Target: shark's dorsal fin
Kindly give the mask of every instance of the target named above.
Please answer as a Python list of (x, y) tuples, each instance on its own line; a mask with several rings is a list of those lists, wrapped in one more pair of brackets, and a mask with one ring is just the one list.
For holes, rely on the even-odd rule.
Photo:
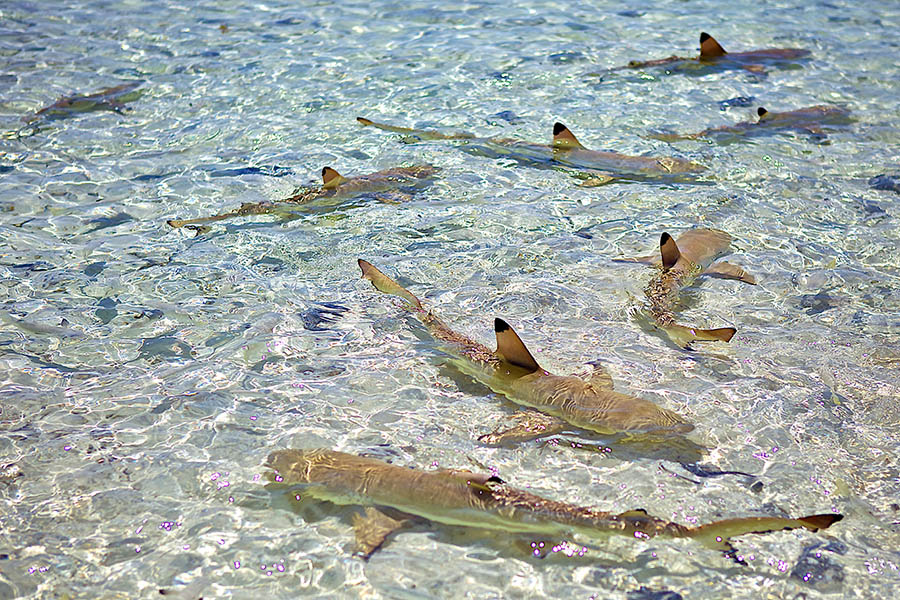
[(330, 167), (324, 167), (322, 170), (323, 188), (328, 189), (333, 189), (342, 183), (347, 180), (334, 169)]
[(660, 249), (662, 261), (662, 265), (664, 269), (668, 269), (672, 267), (677, 263), (681, 256), (681, 254), (675, 241), (668, 233), (665, 232), (661, 234), (660, 243)]
[(763, 107), (759, 107), (757, 111), (758, 116), (760, 120), (764, 119), (768, 113), (768, 111)]
[(649, 516), (649, 513), (644, 509), (633, 509), (619, 514), (618, 517), (642, 517)]
[(572, 149), (585, 148), (583, 146), (566, 126), (558, 122), (554, 124), (553, 133), (553, 147), (560, 149)]
[(700, 33), (700, 59), (714, 58), (723, 56), (727, 53), (717, 41), (712, 36), (705, 32)]
[(516, 333), (506, 322), (499, 318), (495, 318), (495, 329), (497, 344), (497, 348), (496, 352), (502, 360), (532, 372), (536, 372), (541, 370), (541, 368)]

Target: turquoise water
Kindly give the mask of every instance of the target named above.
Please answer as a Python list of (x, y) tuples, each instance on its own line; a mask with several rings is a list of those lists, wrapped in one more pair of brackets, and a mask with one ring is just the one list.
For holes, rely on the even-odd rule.
[[(782, 3), (469, 3), (438, 7), (414, 3), (68, 3), (55, 6), (9, 1), (0, 5), (0, 387), (0, 598), (153, 598), (163, 589), (186, 597), (506, 597), (641, 598), (640, 587), (689, 597), (888, 597), (900, 583), (900, 480), (898, 193), (869, 187), (870, 177), (900, 172), (897, 3)], [(506, 481), (546, 496), (612, 511), (636, 508), (686, 524), (743, 515), (843, 512), (845, 519), (823, 533), (787, 532), (739, 539), (745, 567), (687, 540), (613, 538), (581, 557), (534, 559), (496, 535), (434, 526), (399, 534), (366, 563), (352, 555), (351, 509), (305, 503), (298, 507), (265, 486), (264, 458), (274, 448), (319, 446), (380, 456), (410, 467), (496, 468)], [(655, 401), (697, 424), (690, 440), (709, 448), (702, 464), (754, 473), (762, 486), (739, 476), (698, 478), (664, 456), (586, 451), (567, 442), (488, 449), (475, 439), (507, 422), (515, 407), (454, 370), (400, 305), (359, 280), (358, 256), (397, 276), (454, 328), (490, 345), (495, 315), (512, 323), (544, 367), (558, 373), (584, 372), (591, 360), (607, 364), (617, 389)], [(409, 126), (545, 142), (555, 121), (563, 121), (591, 149), (692, 159), (710, 167), (711, 185), (634, 183), (582, 188), (570, 174), (462, 152), (450, 142), (406, 143), (398, 136), (358, 126), (356, 116)], [(732, 342), (682, 352), (634, 318), (651, 270), (612, 259), (650, 252), (663, 230), (678, 233), (698, 225), (725, 229), (737, 239), (728, 258), (756, 275), (759, 286), (707, 280), (686, 292), (683, 321), (739, 329)], [(347, 176), (422, 162), (442, 167), (439, 179), (400, 203), (371, 199), (286, 220), (264, 215), (216, 223), (205, 233), (167, 227), (166, 219), (201, 217), (251, 202), (284, 199), (330, 164)], [(819, 139), (796, 131), (755, 138), (746, 143), (664, 142), (641, 137), (653, 131), (690, 132), (750, 119), (758, 105), (781, 111), (817, 104), (848, 107), (856, 120)], [(813, 51), (800, 68), (715, 72), (696, 77), (655, 71), (604, 73), (631, 60), (695, 54), (701, 30), (710, 31), (729, 51), (791, 45)], [(125, 108), (23, 119), (67, 94), (88, 94), (137, 79), (143, 82)], [(736, 97), (753, 97), (748, 106), (719, 105)]]

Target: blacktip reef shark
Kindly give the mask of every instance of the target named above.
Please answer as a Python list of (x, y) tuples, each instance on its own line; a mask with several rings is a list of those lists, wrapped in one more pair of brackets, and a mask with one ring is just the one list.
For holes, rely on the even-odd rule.
[(498, 431), (481, 436), (478, 440), (491, 445), (530, 440), (574, 428), (601, 434), (621, 432), (646, 433), (663, 436), (679, 435), (692, 431), (694, 426), (675, 413), (646, 400), (613, 391), (612, 377), (601, 367), (597, 367), (589, 378), (555, 375), (540, 367), (519, 337), (506, 322), (498, 318), (494, 322), (497, 346), (495, 351), (452, 330), (430, 311), (426, 310), (415, 296), (368, 262), (360, 259), (358, 263), (362, 271), (362, 277), (368, 280), (381, 292), (402, 298), (433, 337), (454, 359), (453, 364), (461, 371), (517, 404), (533, 409), (518, 417), (519, 424), (506, 431)]
[(297, 206), (324, 201), (341, 202), (369, 195), (385, 202), (396, 202), (410, 199), (409, 191), (428, 185), (439, 169), (431, 165), (418, 165), (409, 167), (396, 167), (369, 174), (352, 177), (343, 177), (332, 167), (324, 167), (321, 172), (323, 183), (320, 187), (302, 189), (291, 197), (275, 202), (244, 203), (239, 207), (231, 211), (208, 217), (180, 220), (168, 220), (167, 223), (174, 228), (191, 226), (245, 216), (278, 213), (292, 214)]
[(756, 279), (739, 266), (726, 262), (712, 262), (717, 258), (728, 252), (732, 238), (728, 233), (716, 229), (698, 228), (682, 233), (676, 241), (667, 233), (661, 233), (659, 255), (614, 260), (621, 262), (638, 262), (655, 264), (658, 270), (651, 279), (644, 291), (650, 305), (649, 312), (656, 325), (665, 332), (674, 343), (682, 347), (687, 347), (694, 341), (729, 341), (737, 331), (733, 328), (702, 329), (676, 324), (674, 312), (680, 289), (689, 285), (701, 275), (739, 280), (751, 284), (756, 284)]
[(683, 134), (653, 133), (645, 137), (666, 141), (695, 140), (702, 138), (712, 138), (723, 144), (746, 138), (772, 134), (784, 131), (794, 131), (809, 134), (820, 140), (827, 137), (827, 126), (848, 124), (853, 121), (850, 117), (850, 110), (836, 106), (816, 105), (795, 110), (782, 112), (769, 111), (762, 107), (757, 108), (758, 120), (741, 122), (735, 124), (706, 129), (697, 133)]
[(54, 103), (39, 110), (34, 113), (22, 118), (27, 123), (31, 123), (40, 119), (55, 119), (69, 117), (82, 113), (103, 110), (109, 110), (122, 114), (127, 109), (126, 103), (135, 100), (140, 96), (140, 92), (136, 91), (144, 82), (139, 80), (104, 89), (92, 94), (64, 96)]
[(674, 55), (661, 59), (642, 61), (631, 61), (627, 65), (609, 70), (640, 69), (658, 67), (665, 67), (667, 71), (698, 75), (707, 74), (710, 70), (741, 69), (758, 74), (765, 74), (765, 66), (785, 66), (796, 65), (798, 60), (811, 55), (810, 51), (797, 48), (772, 48), (731, 53), (727, 52), (709, 33), (703, 32), (700, 35), (700, 54), (696, 57), (682, 57)]
[(444, 133), (432, 130), (407, 128), (380, 123), (358, 116), (357, 121), (363, 125), (403, 135), (418, 141), (437, 140), (450, 140), (460, 142), (459, 148), (467, 153), (490, 158), (512, 160), (521, 165), (534, 168), (567, 170), (585, 181), (581, 184), (589, 187), (617, 181), (672, 183), (707, 183), (697, 175), (706, 170), (704, 166), (692, 161), (671, 157), (631, 156), (619, 153), (590, 150), (583, 146), (566, 126), (558, 122), (554, 126), (551, 144), (541, 144), (512, 139), (478, 137), (470, 133)]
[(497, 476), (460, 470), (425, 471), (397, 466), (376, 459), (325, 449), (272, 451), (265, 464), (274, 470), (269, 479), (317, 500), (365, 507), (364, 516), (356, 514), (353, 525), (359, 554), (367, 558), (379, 548), (391, 533), (410, 524), (415, 516), (435, 523), (479, 528), (513, 534), (586, 538), (590, 540), (605, 540), (611, 533), (642, 539), (660, 536), (695, 539), (709, 547), (724, 551), (729, 558), (742, 562), (729, 542), (732, 537), (803, 528), (814, 532), (827, 528), (844, 517), (840, 514), (828, 513), (795, 518), (760, 516), (720, 520), (697, 526), (688, 526), (663, 520), (638, 509), (617, 514), (549, 499), (510, 486)]

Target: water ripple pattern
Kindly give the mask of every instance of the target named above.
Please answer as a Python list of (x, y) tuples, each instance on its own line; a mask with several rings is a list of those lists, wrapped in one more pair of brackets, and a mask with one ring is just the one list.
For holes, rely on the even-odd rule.
[[(6, 0), (0, 10), (0, 598), (11, 598), (236, 598), (760, 598), (890, 597), (900, 585), (900, 267), (900, 90), (897, 58), (900, 15), (896, 2), (635, 2), (328, 2), (33, 2)], [(502, 536), (466, 528), (422, 526), (394, 536), (368, 562), (353, 556), (352, 509), (294, 497), (269, 486), (264, 460), (272, 449), (326, 447), (420, 468), (494, 469), (511, 484), (552, 498), (617, 512), (638, 508), (685, 525), (738, 516), (842, 512), (845, 520), (822, 533), (794, 531), (738, 539), (743, 567), (690, 540), (612, 538), (579, 554), (538, 559)], [(492, 346), (494, 316), (510, 322), (542, 365), (556, 374), (586, 373), (595, 360), (607, 365), (617, 388), (673, 409), (696, 425), (689, 439), (707, 449), (701, 465), (755, 476), (700, 477), (665, 452), (649, 455), (574, 435), (495, 449), (476, 438), (509, 423), (517, 407), (460, 372), (401, 304), (360, 280), (356, 258), (370, 260), (410, 289), (459, 332)], [(554, 121), (565, 123), (589, 149), (694, 160), (708, 167), (708, 185), (643, 182), (585, 186), (567, 170), (537, 169), (466, 151), (464, 141), (422, 141), (359, 126), (357, 116), (398, 125), (549, 143)], [(683, 352), (641, 318), (651, 269), (612, 260), (649, 253), (664, 230), (676, 235), (695, 226), (724, 229), (736, 237), (728, 258), (757, 276), (757, 287), (727, 280), (701, 281), (679, 295), (679, 320), (705, 327), (735, 326), (735, 339)], [(325, 165), (349, 176), (426, 163), (441, 168), (435, 183), (397, 196), (365, 195), (324, 209), (239, 217), (196, 230), (170, 228), (165, 220), (197, 218), (288, 197), (299, 187), (318, 185)], [(696, 55), (698, 34), (705, 29), (730, 50), (801, 46), (813, 55), (787, 68), (716, 70), (698, 76), (655, 69), (608, 71), (634, 60)], [(777, 112), (822, 104), (849, 108), (854, 121), (825, 132), (776, 131), (732, 144), (705, 139), (668, 142), (646, 136), (654, 132), (688, 133), (754, 119), (757, 105)]]

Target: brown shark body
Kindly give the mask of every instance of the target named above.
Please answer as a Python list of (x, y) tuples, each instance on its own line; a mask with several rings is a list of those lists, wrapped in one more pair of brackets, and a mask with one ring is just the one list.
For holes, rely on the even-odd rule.
[[(826, 528), (843, 518), (841, 514), (818, 514), (799, 518), (757, 517), (728, 519), (694, 527), (666, 521), (639, 509), (617, 514), (548, 499), (508, 485), (495, 475), (477, 474), (461, 470), (424, 471), (396, 466), (378, 460), (325, 449), (301, 450), (290, 449), (272, 452), (265, 463), (276, 472), (272, 477), (275, 482), (300, 487), (301, 494), (340, 505), (358, 505), (367, 507), (365, 517), (354, 519), (358, 550), (366, 558), (384, 543), (388, 535), (406, 524), (405, 516), (421, 517), (436, 523), (482, 528), (513, 534), (518, 533), (553, 536), (576, 536), (596, 540), (611, 534), (622, 534), (641, 539), (659, 536), (697, 539), (712, 547), (733, 552), (728, 538), (753, 533), (757, 534), (799, 528), (815, 531)], [(386, 507), (402, 513), (398, 518), (389, 517), (376, 507)]]
[(758, 120), (737, 123), (733, 125), (710, 128), (693, 134), (652, 134), (646, 137), (667, 141), (690, 140), (705, 138), (713, 138), (722, 143), (763, 135), (768, 135), (783, 131), (796, 131), (813, 135), (820, 139), (827, 137), (825, 127), (829, 125), (842, 125), (852, 122), (849, 110), (835, 106), (817, 105), (786, 112), (773, 112), (761, 107), (757, 110)]
[(765, 66), (775, 66), (794, 65), (797, 61), (810, 55), (808, 50), (796, 48), (772, 48), (733, 53), (726, 52), (722, 46), (708, 33), (702, 32), (700, 36), (700, 55), (696, 57), (683, 57), (674, 55), (661, 59), (645, 61), (631, 61), (628, 65), (610, 70), (656, 68), (665, 66), (667, 71), (698, 75), (707, 74), (710, 70), (733, 69), (741, 69), (760, 74), (765, 72)]
[(212, 216), (192, 219), (166, 221), (169, 225), (176, 228), (213, 222), (243, 216), (279, 213), (290, 213), (298, 206), (324, 201), (337, 202), (351, 200), (366, 195), (371, 195), (382, 201), (389, 202), (403, 200), (410, 198), (408, 191), (416, 190), (428, 184), (439, 169), (431, 165), (419, 165), (410, 167), (397, 167), (365, 175), (346, 178), (329, 166), (322, 169), (323, 186), (305, 189), (289, 197), (276, 202), (245, 203), (231, 211)]
[(534, 168), (561, 169), (575, 173), (585, 181), (584, 185), (593, 186), (616, 181), (705, 183), (696, 176), (706, 168), (693, 161), (671, 157), (631, 156), (614, 152), (606, 152), (587, 149), (579, 142), (567, 127), (560, 123), (554, 125), (551, 144), (539, 144), (512, 139), (478, 137), (469, 133), (443, 133), (431, 130), (406, 128), (376, 122), (359, 116), (358, 120), (362, 125), (400, 134), (416, 140), (455, 140), (460, 142), (460, 150), (480, 156), (510, 160), (522, 165)]
[(649, 303), (649, 312), (656, 325), (667, 333), (673, 342), (685, 348), (693, 341), (729, 341), (737, 330), (733, 328), (702, 329), (676, 324), (674, 311), (680, 289), (690, 284), (700, 275), (736, 279), (752, 284), (756, 283), (755, 279), (740, 267), (723, 261), (714, 263), (715, 259), (728, 252), (732, 238), (726, 232), (713, 229), (701, 228), (684, 232), (676, 241), (667, 233), (662, 233), (660, 241), (660, 254), (631, 259), (618, 259), (628, 262), (642, 262), (655, 264), (659, 269), (644, 290)]
[(102, 90), (93, 94), (62, 97), (53, 104), (43, 108), (32, 114), (22, 118), (27, 124), (40, 119), (51, 119), (68, 117), (80, 113), (101, 110), (110, 110), (121, 114), (126, 108), (125, 103), (136, 99), (140, 95), (135, 91), (144, 81), (134, 81)]
[(403, 298), (429, 332), (454, 359), (454, 364), (458, 369), (518, 404), (530, 408), (519, 425), (507, 431), (483, 435), (481, 441), (492, 444), (523, 441), (573, 428), (601, 434), (617, 432), (651, 433), (661, 435), (684, 434), (694, 427), (675, 413), (646, 400), (613, 391), (612, 379), (601, 367), (589, 378), (555, 375), (540, 367), (516, 333), (502, 319), (495, 319), (496, 351), (453, 331), (430, 311), (426, 310), (415, 296), (366, 261), (358, 260), (362, 273), (379, 291)]

